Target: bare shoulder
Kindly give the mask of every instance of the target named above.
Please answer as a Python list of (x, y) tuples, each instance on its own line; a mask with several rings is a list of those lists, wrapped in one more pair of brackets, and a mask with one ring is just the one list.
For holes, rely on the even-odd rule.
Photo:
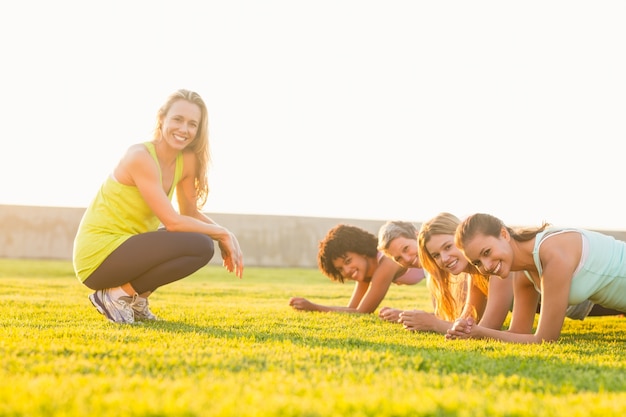
[(195, 154), (192, 150), (186, 149), (182, 151), (183, 159), (183, 175), (186, 177), (190, 175), (193, 177), (195, 174), (196, 166), (197, 162)]
[(401, 270), (406, 271), (406, 268), (403, 267), (393, 260), (386, 256), (382, 256), (378, 262), (378, 266), (386, 268), (393, 271), (399, 271)]
[(383, 276), (389, 278), (390, 280), (395, 278), (401, 275), (407, 271), (407, 270), (394, 261), (387, 257), (383, 256), (378, 263), (378, 265), (374, 274), (374, 278), (383, 277)]
[(132, 159), (137, 158), (142, 158), (149, 155), (148, 149), (146, 147), (143, 143), (138, 143), (132, 145), (127, 149), (125, 155), (124, 153), (124, 158), (128, 158)]
[(115, 178), (120, 182), (127, 185), (135, 185), (135, 180), (134, 178), (137, 172), (142, 172), (156, 167), (150, 154), (144, 144), (139, 143), (130, 146), (120, 160), (114, 171)]
[(139, 143), (130, 146), (126, 151), (122, 158), (120, 162), (120, 167), (131, 167), (139, 165), (145, 166), (143, 165), (147, 164), (152, 165), (153, 159), (145, 145), (143, 143)]
[(545, 238), (541, 244), (540, 249), (540, 253), (546, 253), (550, 252), (552, 253), (569, 252), (577, 250), (581, 251), (582, 243), (582, 239), (581, 232), (576, 230), (569, 230)]
[(540, 246), (539, 253), (544, 269), (550, 262), (554, 262), (563, 267), (567, 266), (572, 267), (578, 265), (582, 252), (582, 237), (580, 232), (572, 230), (552, 236), (544, 240)]

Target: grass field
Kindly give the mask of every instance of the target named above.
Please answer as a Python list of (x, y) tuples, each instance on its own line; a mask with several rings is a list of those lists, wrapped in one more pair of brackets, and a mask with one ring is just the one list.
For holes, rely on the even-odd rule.
[[(324, 304), (346, 305), (353, 285), (333, 283), (314, 269), (248, 268), (242, 281), (218, 267), (207, 266), (191, 277), (163, 288), (151, 297), (152, 310), (164, 321), (139, 325), (115, 325), (96, 312), (86, 297), (91, 292), (75, 279), (69, 262), (0, 259), (0, 416), (377, 416), (626, 416), (626, 318), (592, 317), (580, 322), (567, 319), (560, 342), (541, 345), (517, 345), (488, 341), (446, 341), (442, 335), (406, 332), (400, 325), (381, 321), (376, 315), (295, 312), (288, 305), (289, 296), (299, 295)], [(431, 309), (425, 284), (412, 287), (393, 287), (383, 304), (397, 307)]]

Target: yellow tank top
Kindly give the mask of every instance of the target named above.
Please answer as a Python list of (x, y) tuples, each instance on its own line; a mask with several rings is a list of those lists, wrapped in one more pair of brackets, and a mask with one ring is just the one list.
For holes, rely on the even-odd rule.
[[(159, 220), (143, 199), (136, 187), (122, 184), (109, 176), (105, 181), (85, 212), (80, 222), (73, 246), (73, 265), (78, 279), (82, 282), (88, 278), (112, 252), (131, 236), (141, 233), (157, 230), (160, 224)], [(174, 179), (168, 197), (171, 201), (175, 189), (182, 176), (183, 166), (182, 152), (177, 155)], [(161, 170), (153, 143), (145, 142), (144, 144), (157, 164), (160, 174)]]

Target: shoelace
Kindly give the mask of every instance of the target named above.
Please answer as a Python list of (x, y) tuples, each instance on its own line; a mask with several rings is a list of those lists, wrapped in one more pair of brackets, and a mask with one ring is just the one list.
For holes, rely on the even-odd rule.
[(121, 312), (126, 315), (125, 319), (129, 320), (134, 317), (132, 306), (133, 301), (132, 300), (130, 304), (125, 300), (121, 298), (118, 299), (113, 301), (117, 302), (117, 303), (122, 307)]
[(142, 311), (146, 308), (147, 304), (147, 300), (143, 299), (136, 293), (132, 296), (132, 298), (130, 304), (130, 305), (134, 310), (137, 306), (136, 310), (140, 310)]
[(133, 309), (134, 313), (139, 315), (140, 319), (152, 319), (155, 317), (148, 309), (148, 300), (139, 296), (136, 292), (132, 297), (130, 304), (131, 308)]
[(130, 304), (131, 306), (135, 304), (139, 296), (138, 293), (134, 293), (134, 294), (131, 299)]

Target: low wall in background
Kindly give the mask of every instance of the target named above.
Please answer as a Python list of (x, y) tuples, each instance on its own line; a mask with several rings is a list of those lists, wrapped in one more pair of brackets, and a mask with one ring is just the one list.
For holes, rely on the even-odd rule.
[[(288, 216), (251, 215), (214, 213), (205, 213), (219, 224), (227, 228), (236, 235), (244, 253), (244, 262), (246, 266), (278, 267), (316, 267), (317, 246), (328, 230), (339, 223), (345, 223), (360, 227), (371, 232), (375, 235), (384, 221)], [(81, 218), (85, 208), (45, 207), (0, 205), (0, 258), (19, 258), (71, 260), (73, 240)], [(221, 265), (221, 257), (216, 244), (217, 251), (210, 264)]]
[[(340, 223), (351, 224), (369, 231), (376, 235), (384, 220), (363, 220), (339, 218), (324, 218), (289, 216), (251, 215), (215, 213), (207, 213), (213, 220), (227, 228), (236, 235), (244, 253), (245, 266), (278, 267), (316, 267), (317, 245), (329, 229)], [(0, 258), (19, 258), (71, 260), (73, 239), (85, 208), (44, 207), (0, 205)], [(601, 231), (620, 240), (626, 241), (626, 231)], [(221, 265), (221, 258), (218, 248), (211, 264)], [(413, 222), (418, 228), (421, 223)]]

